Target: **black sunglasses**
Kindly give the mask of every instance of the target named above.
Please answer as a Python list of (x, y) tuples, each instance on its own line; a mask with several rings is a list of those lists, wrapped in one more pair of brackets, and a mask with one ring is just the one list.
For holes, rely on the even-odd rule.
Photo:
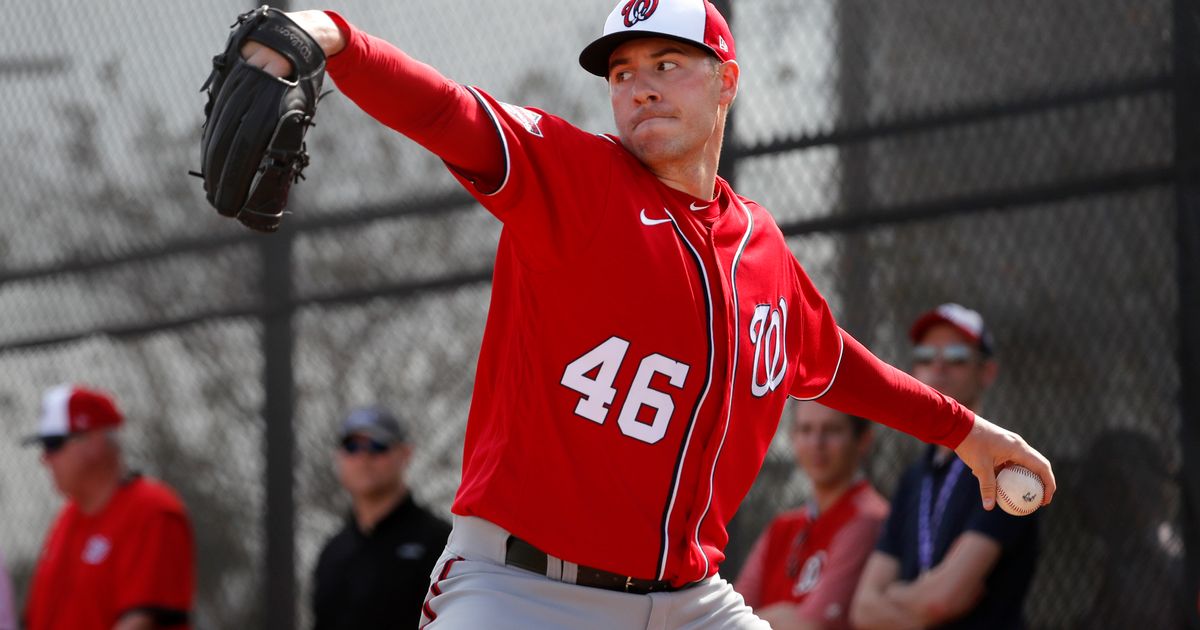
[(371, 439), (367, 439), (351, 436), (342, 440), (340, 446), (343, 451), (348, 454), (356, 454), (360, 452), (365, 452), (374, 455), (382, 454), (391, 449), (390, 445)]
[(73, 436), (69, 435), (61, 436), (43, 436), (40, 439), (44, 454), (49, 455), (55, 454), (62, 449)]

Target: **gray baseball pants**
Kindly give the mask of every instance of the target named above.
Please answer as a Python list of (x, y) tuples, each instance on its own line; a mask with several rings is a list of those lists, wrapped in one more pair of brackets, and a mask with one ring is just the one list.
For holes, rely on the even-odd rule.
[(504, 565), (508, 532), (485, 519), (455, 516), (446, 548), (432, 574), (420, 627), (432, 630), (535, 630), (548, 629), (591, 630), (698, 630), (705, 629), (769, 630), (769, 625), (757, 618), (729, 582), (716, 575), (682, 591), (645, 594), (633, 594), (573, 584), (576, 565), (550, 556), (546, 576)]

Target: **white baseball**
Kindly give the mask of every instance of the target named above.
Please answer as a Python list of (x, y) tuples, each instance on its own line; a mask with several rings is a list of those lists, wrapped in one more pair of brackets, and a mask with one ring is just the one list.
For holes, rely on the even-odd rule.
[(997, 502), (1000, 508), (1007, 513), (1017, 516), (1029, 515), (1040, 507), (1044, 496), (1044, 484), (1042, 480), (1037, 474), (1022, 466), (1013, 464), (1002, 469), (997, 476)]

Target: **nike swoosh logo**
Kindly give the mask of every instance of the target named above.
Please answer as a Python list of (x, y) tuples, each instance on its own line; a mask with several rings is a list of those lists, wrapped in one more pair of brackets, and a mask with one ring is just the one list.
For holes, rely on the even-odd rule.
[(640, 219), (643, 224), (649, 226), (672, 222), (670, 218), (660, 219), (652, 219), (647, 216), (644, 207), (641, 211)]
[(694, 202), (689, 205), (690, 210), (694, 211), (698, 211), (706, 209), (709, 207), (709, 203), (699, 207)]

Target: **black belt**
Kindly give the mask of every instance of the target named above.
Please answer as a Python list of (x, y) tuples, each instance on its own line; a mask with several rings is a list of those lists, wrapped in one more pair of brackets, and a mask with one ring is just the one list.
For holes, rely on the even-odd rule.
[[(595, 588), (638, 594), (682, 590), (674, 586), (668, 581), (640, 579), (579, 565), (575, 584)], [(506, 545), (505, 564), (543, 575), (547, 574), (548, 560), (547, 555), (529, 543), (514, 536), (509, 536)]]

